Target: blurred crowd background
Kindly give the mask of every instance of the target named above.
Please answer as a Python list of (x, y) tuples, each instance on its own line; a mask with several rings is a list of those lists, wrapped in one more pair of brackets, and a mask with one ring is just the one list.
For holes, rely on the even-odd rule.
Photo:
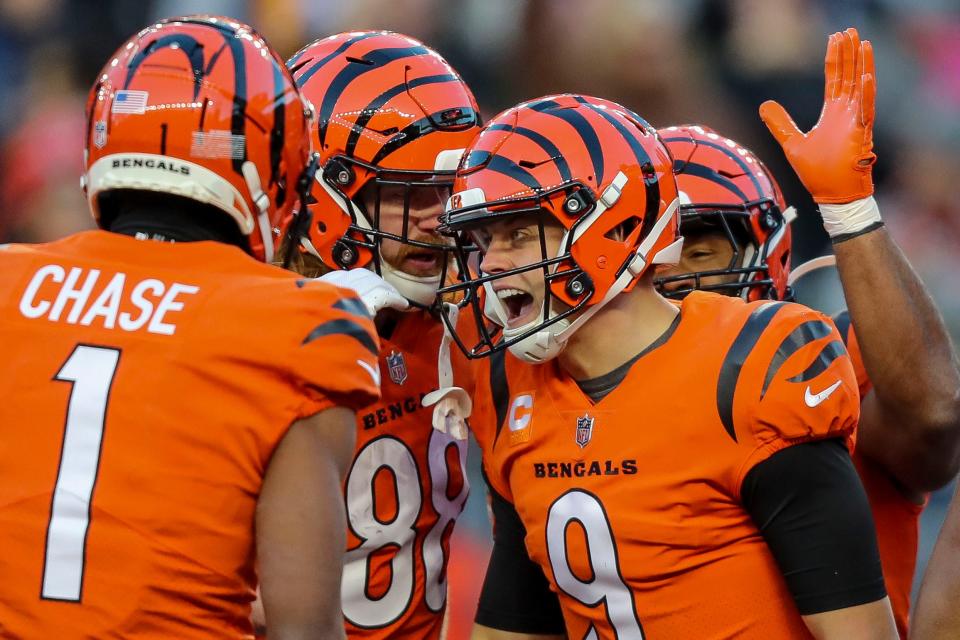
[[(753, 149), (770, 167), (800, 215), (794, 226), (794, 265), (830, 251), (814, 206), (757, 116), (757, 106), (768, 97), (782, 102), (804, 130), (816, 122), (822, 99), (822, 66), (827, 34), (853, 24), (874, 44), (878, 73), (875, 179), (878, 199), (889, 228), (936, 297), (956, 339), (960, 333), (960, 151), (960, 2), (949, 0), (326, 0), (0, 0), (0, 242), (43, 242), (92, 226), (79, 186), (86, 93), (102, 65), (127, 36), (157, 18), (200, 12), (230, 15), (254, 25), (286, 58), (312, 39), (347, 30), (389, 29), (415, 36), (444, 54), (474, 90), (486, 118), (520, 101), (544, 94), (574, 90), (623, 102), (657, 126), (696, 122), (707, 124)], [(454, 542), (452, 605), (459, 611), (450, 637), (461, 637), (459, 630), (470, 616), (471, 586), (481, 574), (466, 564), (482, 564), (490, 535), (481, 490), (476, 490)], [(952, 487), (933, 496), (924, 518), (920, 573), (923, 568)], [(835, 311), (843, 305), (828, 282), (823, 294)]]

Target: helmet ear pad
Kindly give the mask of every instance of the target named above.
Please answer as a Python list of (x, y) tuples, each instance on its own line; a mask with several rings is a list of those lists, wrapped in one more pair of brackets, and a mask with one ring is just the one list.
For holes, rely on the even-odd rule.
[[(676, 239), (678, 225), (675, 217), (660, 229), (657, 239), (650, 237), (657, 221), (670, 204), (659, 199), (659, 181), (657, 177), (651, 178), (641, 166), (626, 167), (618, 174), (616, 184), (607, 187), (606, 197), (592, 197), (592, 202), (571, 228), (570, 235), (573, 240), (569, 250), (573, 261), (587, 275), (577, 284), (569, 285), (560, 281), (552, 283), (551, 288), (554, 294), (568, 304), (577, 304), (585, 292), (602, 300), (630, 265), (636, 265), (637, 253), (645, 239), (650, 245), (643, 257), (644, 266), (619, 292), (628, 292), (635, 287), (642, 272), (649, 268), (653, 257)], [(583, 292), (574, 299), (570, 295), (578, 290)], [(672, 176), (667, 175), (668, 187), (672, 185)], [(614, 200), (610, 192), (618, 194)]]
[(316, 174), (307, 202), (307, 214), (310, 222), (306, 226), (307, 231), (302, 241), (303, 250), (322, 261), (327, 269), (335, 270), (366, 267), (372, 262), (374, 240), (363, 233), (363, 229), (369, 229), (371, 225), (361, 206), (357, 204), (357, 194), (366, 182), (372, 181), (373, 173), (338, 157), (327, 162)]

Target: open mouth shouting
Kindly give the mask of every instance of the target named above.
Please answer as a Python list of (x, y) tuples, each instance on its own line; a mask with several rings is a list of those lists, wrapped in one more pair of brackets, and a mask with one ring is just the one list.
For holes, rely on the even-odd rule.
[(494, 289), (495, 293), (506, 313), (506, 328), (518, 328), (533, 320), (539, 310), (534, 304), (534, 295), (517, 288), (502, 286)]
[(415, 249), (408, 252), (403, 256), (400, 268), (404, 272), (419, 276), (423, 276), (436, 275), (440, 269), (443, 252), (434, 250), (422, 249)]

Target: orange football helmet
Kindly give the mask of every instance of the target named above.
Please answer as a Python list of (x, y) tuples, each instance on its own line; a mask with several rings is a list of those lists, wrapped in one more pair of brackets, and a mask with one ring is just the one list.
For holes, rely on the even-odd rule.
[[(724, 234), (733, 249), (733, 257), (726, 268), (658, 278), (655, 283), (666, 297), (681, 298), (693, 290), (712, 290), (741, 296), (748, 300), (769, 299), (785, 300), (792, 297), (788, 286), (791, 240), (789, 224), (795, 216), (794, 209), (787, 207), (779, 186), (770, 172), (755, 154), (738, 143), (702, 125), (683, 125), (662, 129), (661, 134), (674, 160), (674, 169), (680, 194), (680, 233), (692, 233), (696, 230), (711, 230)], [(737, 275), (736, 281), (704, 285), (702, 278), (719, 275)]]
[(105, 227), (111, 213), (102, 209), (102, 195), (114, 190), (140, 190), (162, 192), (192, 199), (219, 208), (234, 220), (248, 240), (252, 255), (269, 262), (287, 228), (310, 151), (307, 104), (303, 102), (281, 58), (252, 28), (226, 17), (193, 16), (164, 20), (142, 30), (123, 45), (103, 69), (89, 95), (83, 184), (95, 221)]
[[(460, 76), (439, 54), (413, 38), (388, 31), (348, 32), (313, 42), (291, 58), (287, 63), (302, 94), (316, 106), (317, 121), (312, 131), (314, 147), (320, 152), (322, 169), (316, 176), (304, 249), (333, 270), (370, 266), (414, 303), (424, 306), (432, 304), (444, 275), (416, 276), (399, 271), (380, 257), (379, 244), (385, 238), (428, 250), (450, 250), (449, 244), (410, 236), (410, 203), (418, 189), (447, 190), (437, 201), (440, 207), (446, 198), (462, 151), (479, 131), (480, 119), (475, 98)], [(380, 227), (380, 209), (384, 187), (403, 193), (403, 224), (400, 233), (388, 233)], [(360, 191), (373, 188), (372, 206), (364, 206)]]
[[(466, 300), (473, 305), (482, 342), (471, 348), (459, 342), (470, 357), (484, 356), (505, 348), (529, 362), (541, 362), (555, 356), (575, 329), (618, 294), (630, 291), (653, 263), (676, 261), (681, 247), (677, 235), (677, 189), (669, 153), (656, 132), (644, 119), (619, 104), (593, 97), (565, 94), (536, 99), (503, 112), (487, 124), (467, 151), (459, 167), (447, 213), (441, 218), (444, 232), (456, 233), (466, 281), (441, 292), (467, 291)], [(500, 273), (469, 275), (468, 230), (507, 217), (533, 213), (549, 215), (564, 228), (558, 256), (548, 255), (541, 240), (541, 261)], [(546, 294), (537, 317), (523, 326), (493, 331), (481, 319), (484, 315), (502, 328), (507, 324), (504, 303), (494, 294), (492, 283), (501, 278), (536, 269), (544, 272)], [(559, 310), (553, 301), (560, 300), (567, 309)]]

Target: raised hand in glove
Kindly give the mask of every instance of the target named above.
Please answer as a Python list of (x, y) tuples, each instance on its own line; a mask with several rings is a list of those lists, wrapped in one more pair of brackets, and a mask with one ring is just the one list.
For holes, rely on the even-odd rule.
[[(876, 159), (873, 149), (876, 85), (872, 46), (869, 41), (860, 41), (857, 31), (852, 28), (829, 37), (825, 62), (825, 97), (819, 120), (809, 132), (801, 132), (784, 108), (778, 102), (766, 101), (760, 107), (760, 116), (780, 145), (793, 168), (806, 188), (820, 207), (826, 229), (831, 237), (848, 236), (879, 224), (879, 213), (871, 197), (873, 193), (872, 167)], [(832, 207), (856, 202), (857, 206)]]

